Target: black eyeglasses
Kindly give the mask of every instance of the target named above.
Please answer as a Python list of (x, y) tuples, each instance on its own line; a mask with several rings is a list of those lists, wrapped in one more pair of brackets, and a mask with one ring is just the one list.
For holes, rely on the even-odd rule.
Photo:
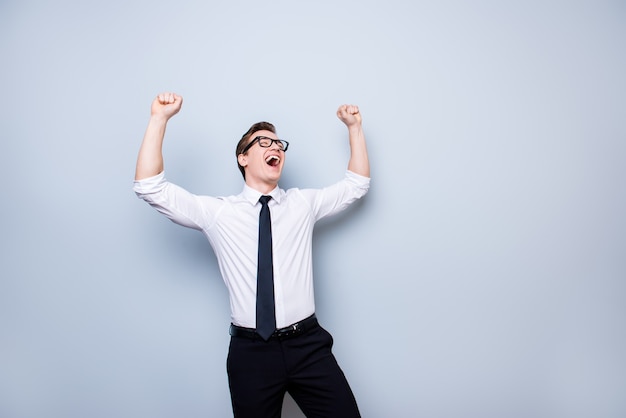
[(279, 150), (283, 151), (287, 151), (289, 144), (287, 141), (279, 139), (274, 139), (264, 136), (257, 136), (244, 148), (241, 154), (243, 154), (253, 146), (257, 141), (260, 147), (269, 148), (275, 142), (278, 146)]

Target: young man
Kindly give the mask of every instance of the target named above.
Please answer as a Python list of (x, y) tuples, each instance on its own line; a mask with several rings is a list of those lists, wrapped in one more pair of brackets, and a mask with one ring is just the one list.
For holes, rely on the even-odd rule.
[(245, 181), (242, 193), (227, 197), (196, 196), (167, 181), (164, 177), (162, 147), (167, 121), (181, 109), (183, 98), (173, 93), (162, 93), (152, 102), (150, 119), (138, 156), (134, 189), (138, 196), (176, 223), (203, 232), (214, 250), (223, 279), (229, 291), (232, 323), (227, 367), (234, 417), (239, 418), (280, 417), (284, 394), (288, 391), (307, 417), (332, 417), (351, 418), (360, 416), (353, 394), (331, 351), (333, 341), (331, 335), (319, 325), (315, 316), (312, 269), (312, 233), (315, 222), (324, 217), (337, 213), (367, 193), (369, 186), (369, 162), (358, 106), (341, 105), (336, 114), (349, 130), (350, 157), (345, 177), (337, 183), (324, 189), (279, 189), (278, 184), (285, 162), (289, 143), (278, 138), (274, 126), (266, 122), (255, 123), (243, 136), (236, 147), (237, 163)]

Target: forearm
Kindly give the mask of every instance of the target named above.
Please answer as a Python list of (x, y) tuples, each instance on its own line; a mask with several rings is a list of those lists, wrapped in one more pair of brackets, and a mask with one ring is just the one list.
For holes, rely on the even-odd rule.
[(350, 148), (350, 159), (348, 165), (348, 170), (365, 177), (370, 177), (370, 169), (368, 155), (365, 138), (361, 124), (359, 123), (348, 127)]
[(139, 151), (136, 168), (135, 176), (135, 180), (139, 180), (156, 175), (163, 171), (164, 166), (163, 162), (162, 147), (166, 129), (167, 119), (160, 116), (152, 115), (147, 128)]

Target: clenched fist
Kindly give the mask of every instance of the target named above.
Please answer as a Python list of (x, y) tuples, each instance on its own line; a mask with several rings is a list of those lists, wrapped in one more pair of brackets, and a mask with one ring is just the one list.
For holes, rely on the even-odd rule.
[(167, 120), (173, 116), (178, 113), (181, 108), (183, 100), (182, 96), (180, 96), (174, 93), (161, 93), (156, 97), (152, 103), (151, 110), (151, 115), (164, 118)]
[(354, 105), (341, 105), (337, 111), (337, 115), (340, 120), (348, 127), (350, 127), (357, 124), (360, 125), (362, 120), (359, 110), (358, 106)]

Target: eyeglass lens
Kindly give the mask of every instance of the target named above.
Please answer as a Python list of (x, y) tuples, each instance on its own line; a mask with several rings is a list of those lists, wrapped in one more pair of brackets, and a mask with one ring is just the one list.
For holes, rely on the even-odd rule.
[(275, 141), (277, 144), (280, 150), (286, 150), (288, 145), (286, 141), (278, 139), (274, 139), (267, 137), (258, 137), (258, 142), (260, 146), (265, 148), (270, 147)]

